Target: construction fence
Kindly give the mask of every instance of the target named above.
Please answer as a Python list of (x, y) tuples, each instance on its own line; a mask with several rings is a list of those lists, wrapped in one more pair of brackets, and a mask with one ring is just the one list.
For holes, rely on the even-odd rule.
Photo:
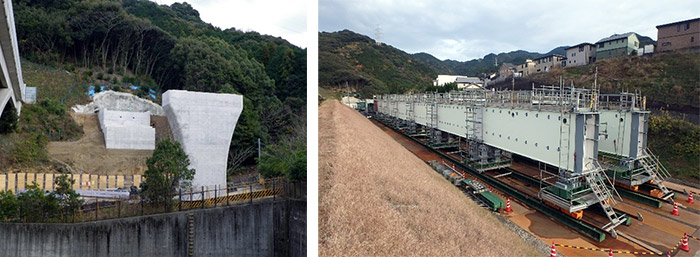
[[(66, 174), (75, 181), (73, 185), (73, 190), (96, 190), (112, 188), (129, 188), (133, 186), (139, 187), (142, 180), (142, 175), (110, 175), (88, 174)], [(57, 173), (5, 173), (0, 175), (0, 192), (10, 190), (13, 192), (18, 192), (22, 191), (35, 182), (42, 190), (51, 191), (55, 190), (55, 178), (63, 174)]]
[[(43, 222), (75, 223), (154, 214), (237, 205), (265, 201), (281, 199), (306, 199), (306, 181), (291, 181), (281, 178), (274, 178), (270, 179), (261, 179), (251, 182), (230, 183), (226, 185), (220, 185), (179, 190), (173, 191), (169, 196), (164, 198), (170, 200), (156, 202), (133, 195), (128, 199), (110, 199), (98, 197), (81, 197), (85, 202), (78, 211), (65, 211), (48, 215), (44, 215)], [(18, 217), (11, 217), (5, 220), (11, 222), (27, 222), (20, 207)]]

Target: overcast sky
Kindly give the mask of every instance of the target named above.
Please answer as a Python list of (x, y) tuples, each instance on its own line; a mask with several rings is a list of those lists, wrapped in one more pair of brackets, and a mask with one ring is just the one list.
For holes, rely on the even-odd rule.
[(347, 29), (375, 38), (379, 27), (380, 41), (410, 53), (427, 52), (442, 60), (449, 59), (464, 61), (482, 57), (487, 54), (523, 50), (544, 53), (558, 46), (598, 41), (615, 33), (635, 32), (656, 40), (657, 34), (656, 25), (700, 17), (700, 3), (696, 0), (662, 1), (597, 0), (583, 1), (538, 1), (516, 0), (501, 1), (485, 0), (449, 0), (429, 1), (385, 0), (319, 0), (319, 30), (329, 32)]
[(201, 19), (205, 22), (210, 23), (222, 29), (234, 27), (239, 30), (246, 31), (255, 31), (260, 33), (284, 38), (291, 43), (303, 48), (307, 47), (310, 35), (307, 32), (306, 26), (307, 10), (306, 12), (307, 0), (189, 0), (185, 1), (181, 0), (151, 0), (157, 3), (170, 5), (175, 2), (186, 2), (193, 6), (199, 13)]

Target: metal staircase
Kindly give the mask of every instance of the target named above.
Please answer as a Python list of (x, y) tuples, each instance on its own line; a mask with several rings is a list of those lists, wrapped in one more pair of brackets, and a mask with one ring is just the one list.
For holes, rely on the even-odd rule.
[(412, 101), (410, 100), (406, 100), (405, 107), (406, 105), (406, 114), (407, 120), (413, 122), (415, 121), (414, 116), (414, 106)]
[(475, 104), (473, 104), (465, 108), (466, 122), (467, 127), (466, 130), (466, 138), (471, 140), (482, 141), (483, 139), (481, 135), (482, 127), (482, 123), (483, 117), (478, 116), (478, 112), (481, 107)]
[(605, 181), (606, 181), (611, 185), (609, 179), (597, 162), (593, 165), (597, 166), (593, 170), (585, 173), (583, 175), (589, 187), (599, 202), (604, 212), (611, 222), (601, 228), (611, 233), (616, 238), (616, 234), (614, 228), (625, 222), (626, 218), (624, 214), (618, 215), (614, 210), (612, 206), (617, 205), (617, 202), (614, 198)]
[(672, 193), (663, 183), (664, 180), (670, 177), (669, 173), (666, 169), (660, 162), (656, 156), (647, 148), (645, 152), (647, 156), (639, 159), (639, 162), (644, 169), (648, 172), (653, 181), (659, 188), (663, 193), (662, 199), (667, 200), (672, 197)]

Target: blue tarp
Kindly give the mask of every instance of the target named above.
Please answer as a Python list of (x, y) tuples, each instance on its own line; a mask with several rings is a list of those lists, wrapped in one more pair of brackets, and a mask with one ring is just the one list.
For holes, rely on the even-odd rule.
[[(96, 86), (94, 85), (90, 85), (87, 92), (86, 93), (90, 98), (94, 98)], [(108, 88), (108, 85), (101, 85), (100, 88), (101, 90), (99, 91), (105, 91), (106, 88)]]
[[(86, 93), (90, 98), (94, 98), (96, 85), (90, 85), (87, 92)], [(152, 99), (156, 99), (157, 97), (157, 92), (152, 89), (148, 89), (148, 96), (152, 98)], [(131, 85), (130, 84), (129, 88), (133, 90), (139, 90), (141, 86)], [(101, 87), (100, 85), (101, 91), (101, 92), (104, 91), (110, 87), (109, 85), (102, 85)]]

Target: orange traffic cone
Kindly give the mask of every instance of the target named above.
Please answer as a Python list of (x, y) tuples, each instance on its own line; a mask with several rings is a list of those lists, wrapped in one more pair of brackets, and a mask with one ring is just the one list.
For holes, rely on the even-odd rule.
[(666, 257), (671, 257), (671, 253), (672, 252), (668, 251)]
[(609, 251), (609, 257), (613, 257), (613, 251), (611, 248)]
[(690, 204), (693, 204), (694, 203), (693, 194), (692, 190), (689, 194), (687, 202)]
[(684, 233), (684, 235), (680, 249), (684, 251), (689, 252), (690, 249), (688, 245), (688, 240), (687, 233)]
[(552, 245), (550, 257), (557, 257), (557, 255), (555, 247), (555, 243), (553, 242), (552, 241)]
[(507, 198), (506, 207), (505, 211), (508, 212), (512, 212), (512, 210), (510, 204), (510, 200), (511, 199)]
[(679, 216), (678, 207), (677, 202), (674, 201), (674, 208), (672, 212), (671, 213), (672, 215)]

